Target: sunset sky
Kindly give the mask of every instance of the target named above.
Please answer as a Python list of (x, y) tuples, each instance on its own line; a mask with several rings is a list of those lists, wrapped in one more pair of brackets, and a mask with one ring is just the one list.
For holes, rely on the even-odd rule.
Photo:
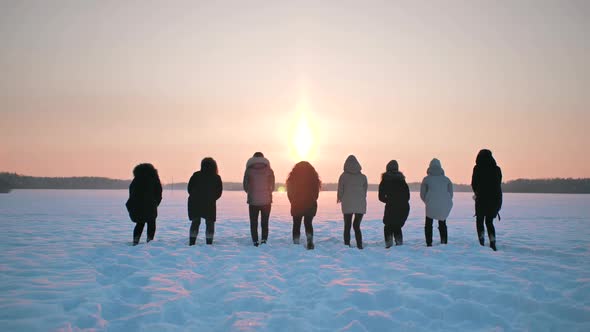
[(134, 164), (150, 161), (158, 168), (163, 182), (187, 181), (204, 156), (216, 158), (223, 181), (241, 181), (247, 159), (260, 150), (270, 159), (278, 181), (283, 181), (296, 160), (310, 159), (324, 182), (336, 182), (348, 154), (356, 154), (370, 182), (377, 183), (388, 161), (396, 158), (409, 181), (421, 181), (433, 156), (441, 160), (448, 176), (456, 183), (468, 183), (478, 149), (491, 148), (504, 174), (504, 178), (590, 177), (588, 125), (590, 121), (590, 1), (78, 1), (0, 1), (0, 170), (38, 176), (101, 176), (130, 179)]

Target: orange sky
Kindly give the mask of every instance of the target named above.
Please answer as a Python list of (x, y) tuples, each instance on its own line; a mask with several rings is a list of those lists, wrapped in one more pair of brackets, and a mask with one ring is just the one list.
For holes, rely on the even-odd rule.
[(164, 182), (187, 180), (205, 155), (217, 159), (223, 180), (240, 182), (246, 160), (257, 150), (265, 153), (282, 182), (293, 164), (300, 159), (294, 153), (298, 121), (305, 113), (311, 136), (297, 140), (310, 140), (312, 154), (308, 157), (317, 168), (324, 182), (336, 182), (348, 153), (357, 155), (370, 182), (376, 183), (388, 160), (396, 158), (409, 181), (421, 181), (431, 158), (440, 158), (449, 178), (458, 183), (468, 183), (478, 149), (490, 147), (503, 170), (505, 178), (590, 177), (587, 154), (589, 139), (585, 131), (590, 119), (590, 42), (587, 37), (589, 2), (525, 1), (497, 6), (494, 1), (399, 2), (263, 2), (226, 2), (206, 5), (189, 2), (155, 3), (54, 1), (0, 3), (0, 170), (40, 176), (100, 176), (130, 178), (133, 165), (145, 161), (155, 163)]

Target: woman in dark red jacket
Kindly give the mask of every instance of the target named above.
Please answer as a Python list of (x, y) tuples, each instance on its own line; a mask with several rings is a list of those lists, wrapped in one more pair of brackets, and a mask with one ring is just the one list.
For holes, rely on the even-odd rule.
[(292, 232), (294, 244), (299, 244), (300, 240), (300, 231), (302, 218), (305, 226), (307, 242), (307, 249), (314, 249), (313, 236), (313, 229), (312, 222), (317, 210), (317, 202), (321, 185), (318, 173), (309, 162), (303, 161), (296, 164), (290, 173), (286, 182), (288, 198), (291, 204), (291, 214), (293, 218), (293, 230)]

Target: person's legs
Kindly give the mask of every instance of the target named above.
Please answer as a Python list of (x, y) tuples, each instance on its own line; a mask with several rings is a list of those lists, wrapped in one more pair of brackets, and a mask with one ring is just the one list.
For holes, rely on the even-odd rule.
[(401, 245), (403, 245), (403, 235), (402, 228), (400, 227), (395, 227), (393, 231), (393, 238), (394, 236), (396, 246)]
[(390, 248), (393, 244), (393, 228), (391, 225), (387, 224), (385, 224), (384, 227), (384, 239), (386, 248)]
[(306, 233), (307, 245), (307, 249), (314, 249), (313, 236), (313, 226), (312, 222), (314, 217), (312, 216), (305, 216), (304, 219), (304, 224)]
[(261, 209), (261, 218), (262, 238), (261, 243), (266, 243), (268, 238), (269, 228), (269, 220), (271, 209), (271, 204), (264, 206)]
[(361, 230), (360, 227), (362, 221), (363, 215), (364, 214), (355, 214), (355, 216), (353, 224), (357, 246), (358, 249), (363, 249), (362, 236)]
[(447, 229), (446, 220), (439, 220), (438, 222), (438, 226), (441, 242), (441, 244), (447, 244), (447, 238), (448, 240), (447, 233)]
[(484, 216), (479, 216), (479, 214), (476, 218), (476, 225), (479, 242), (481, 246), (484, 246), (485, 245), (484, 230)]
[(211, 220), (206, 220), (206, 244), (210, 245), (213, 244), (213, 241), (215, 229), (215, 221)]
[(156, 228), (156, 221), (155, 219), (147, 222), (147, 242), (149, 242), (153, 240), (155, 236)]
[(137, 245), (139, 243), (145, 224), (144, 222), (137, 222), (134, 228), (133, 235), (133, 245)]
[(196, 219), (191, 221), (191, 224), (189, 234), (189, 245), (195, 245), (199, 230), (200, 224), (201, 223), (200, 218), (198, 218)]
[(251, 235), (252, 241), (255, 246), (258, 246), (258, 216), (260, 211), (260, 207), (259, 206), (249, 205), (249, 211), (250, 225)]
[(295, 244), (299, 244), (300, 242), (300, 234), (301, 224), (303, 216), (293, 216), (293, 228), (292, 232), (293, 242)]
[(352, 223), (352, 214), (343, 214), (344, 224), (344, 228), (343, 235), (344, 243), (346, 246), (350, 246), (350, 234)]
[(490, 242), (490, 247), (495, 251), (497, 250), (496, 245), (495, 228), (493, 222), (494, 217), (486, 217), (485, 219), (485, 223), (488, 234), (488, 235)]
[(433, 220), (432, 218), (426, 217), (425, 220), (425, 236), (426, 244), (428, 247), (432, 246), (432, 236)]

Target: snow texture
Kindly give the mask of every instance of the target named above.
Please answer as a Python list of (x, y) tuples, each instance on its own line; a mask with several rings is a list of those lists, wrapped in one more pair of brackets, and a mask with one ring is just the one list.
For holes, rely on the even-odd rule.
[(389, 330), (442, 331), (590, 331), (590, 195), (559, 195), (505, 194), (501, 222), (496, 222), (499, 252), (481, 246), (477, 242), (471, 194), (458, 193), (449, 221), (449, 245), (438, 245), (438, 231), (434, 230), (434, 247), (426, 248), (424, 237), (424, 206), (417, 193), (412, 193), (410, 217), (404, 229), (404, 245), (386, 250), (383, 243), (381, 215), (384, 208), (373, 191), (368, 194), (368, 212), (362, 224), (365, 250), (343, 246), (341, 216), (334, 192), (321, 192), (317, 217), (314, 221), (316, 249), (312, 251), (291, 243), (291, 224), (286, 194), (276, 194), (271, 217), (269, 244), (256, 248), (251, 245), (245, 193), (227, 191), (219, 202), (214, 246), (205, 246), (203, 222), (196, 247), (189, 247), (185, 193), (167, 191), (160, 209), (155, 242), (145, 244), (145, 229), (139, 246), (131, 246), (132, 227), (125, 210), (126, 191), (37, 191), (17, 190), (0, 198), (0, 331), (7, 331), (229, 331), (384, 331)]

